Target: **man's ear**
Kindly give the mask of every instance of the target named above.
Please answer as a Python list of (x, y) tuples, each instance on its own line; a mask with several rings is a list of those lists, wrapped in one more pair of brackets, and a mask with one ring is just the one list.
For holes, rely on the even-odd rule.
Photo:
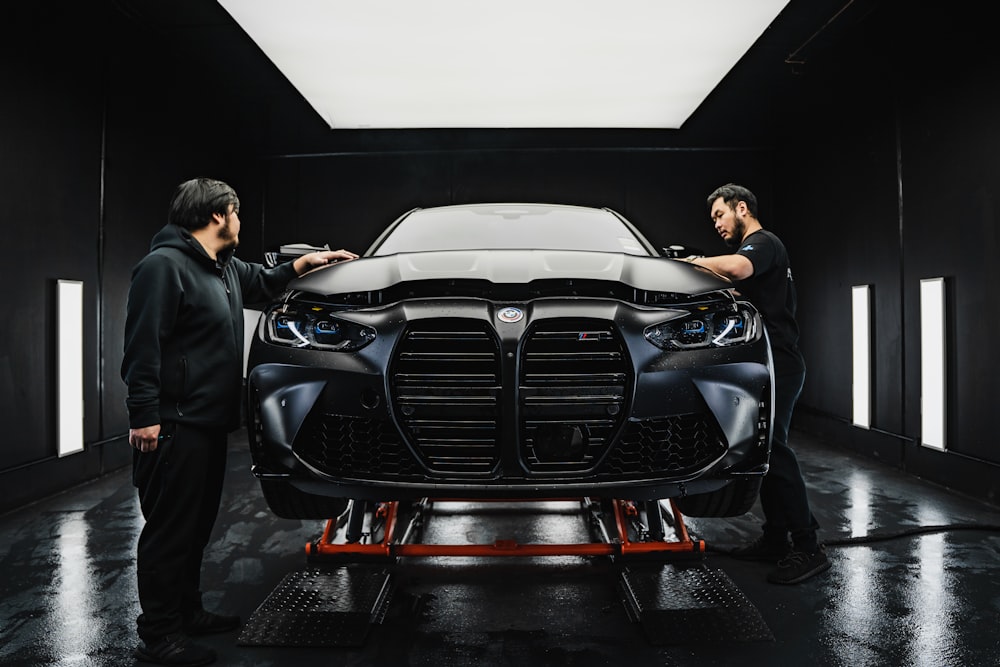
[(225, 224), (225, 216), (220, 213), (212, 213), (212, 218), (213, 222), (220, 224)]

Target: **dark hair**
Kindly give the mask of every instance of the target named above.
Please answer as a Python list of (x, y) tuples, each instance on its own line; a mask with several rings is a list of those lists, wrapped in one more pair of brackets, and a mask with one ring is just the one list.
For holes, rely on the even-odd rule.
[(707, 206), (710, 212), (715, 201), (721, 197), (726, 204), (731, 208), (735, 209), (736, 205), (741, 201), (745, 202), (749, 212), (754, 218), (758, 218), (758, 206), (756, 196), (748, 189), (740, 185), (729, 183), (715, 189), (707, 198)]
[(231, 203), (237, 212), (239, 208), (239, 199), (231, 186), (219, 180), (204, 178), (196, 178), (181, 183), (174, 191), (168, 212), (168, 222), (193, 231), (207, 226), (213, 213), (226, 214)]

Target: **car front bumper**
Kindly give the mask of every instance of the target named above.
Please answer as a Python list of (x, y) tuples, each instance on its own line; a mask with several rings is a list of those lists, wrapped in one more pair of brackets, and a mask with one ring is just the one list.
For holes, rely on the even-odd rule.
[(772, 407), (772, 374), (766, 336), (738, 347), (666, 352), (647, 342), (643, 329), (663, 316), (663, 311), (600, 299), (552, 299), (517, 305), (527, 316), (517, 323), (498, 322), (497, 313), (509, 305), (477, 299), (432, 300), (354, 312), (351, 317), (378, 330), (378, 341), (356, 352), (330, 352), (271, 345), (262, 340), (263, 322), (253, 345), (248, 380), (248, 418), (254, 474), (263, 479), (284, 480), (308, 494), (384, 500), (426, 497), (547, 497), (585, 495), (643, 500), (713, 492), (735, 477), (767, 472)]

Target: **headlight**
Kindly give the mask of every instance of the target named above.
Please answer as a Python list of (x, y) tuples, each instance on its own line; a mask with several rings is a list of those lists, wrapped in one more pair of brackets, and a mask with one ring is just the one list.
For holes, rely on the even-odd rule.
[(269, 311), (266, 316), (265, 339), (269, 342), (293, 347), (337, 351), (356, 351), (376, 339), (376, 330), (370, 327), (351, 322), (333, 315), (330, 309), (320, 306), (300, 304), (285, 304)]
[(647, 327), (644, 332), (646, 339), (661, 349), (672, 350), (698, 349), (716, 347), (727, 347), (751, 342), (759, 338), (760, 324), (759, 314), (750, 305), (743, 303), (727, 304), (696, 304), (688, 307), (674, 319)]

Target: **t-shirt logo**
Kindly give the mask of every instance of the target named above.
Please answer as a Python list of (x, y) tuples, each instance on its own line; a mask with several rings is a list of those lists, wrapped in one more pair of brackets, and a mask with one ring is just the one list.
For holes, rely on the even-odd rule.
[(755, 248), (752, 244), (748, 244), (741, 248), (741, 251), (751, 251)]

